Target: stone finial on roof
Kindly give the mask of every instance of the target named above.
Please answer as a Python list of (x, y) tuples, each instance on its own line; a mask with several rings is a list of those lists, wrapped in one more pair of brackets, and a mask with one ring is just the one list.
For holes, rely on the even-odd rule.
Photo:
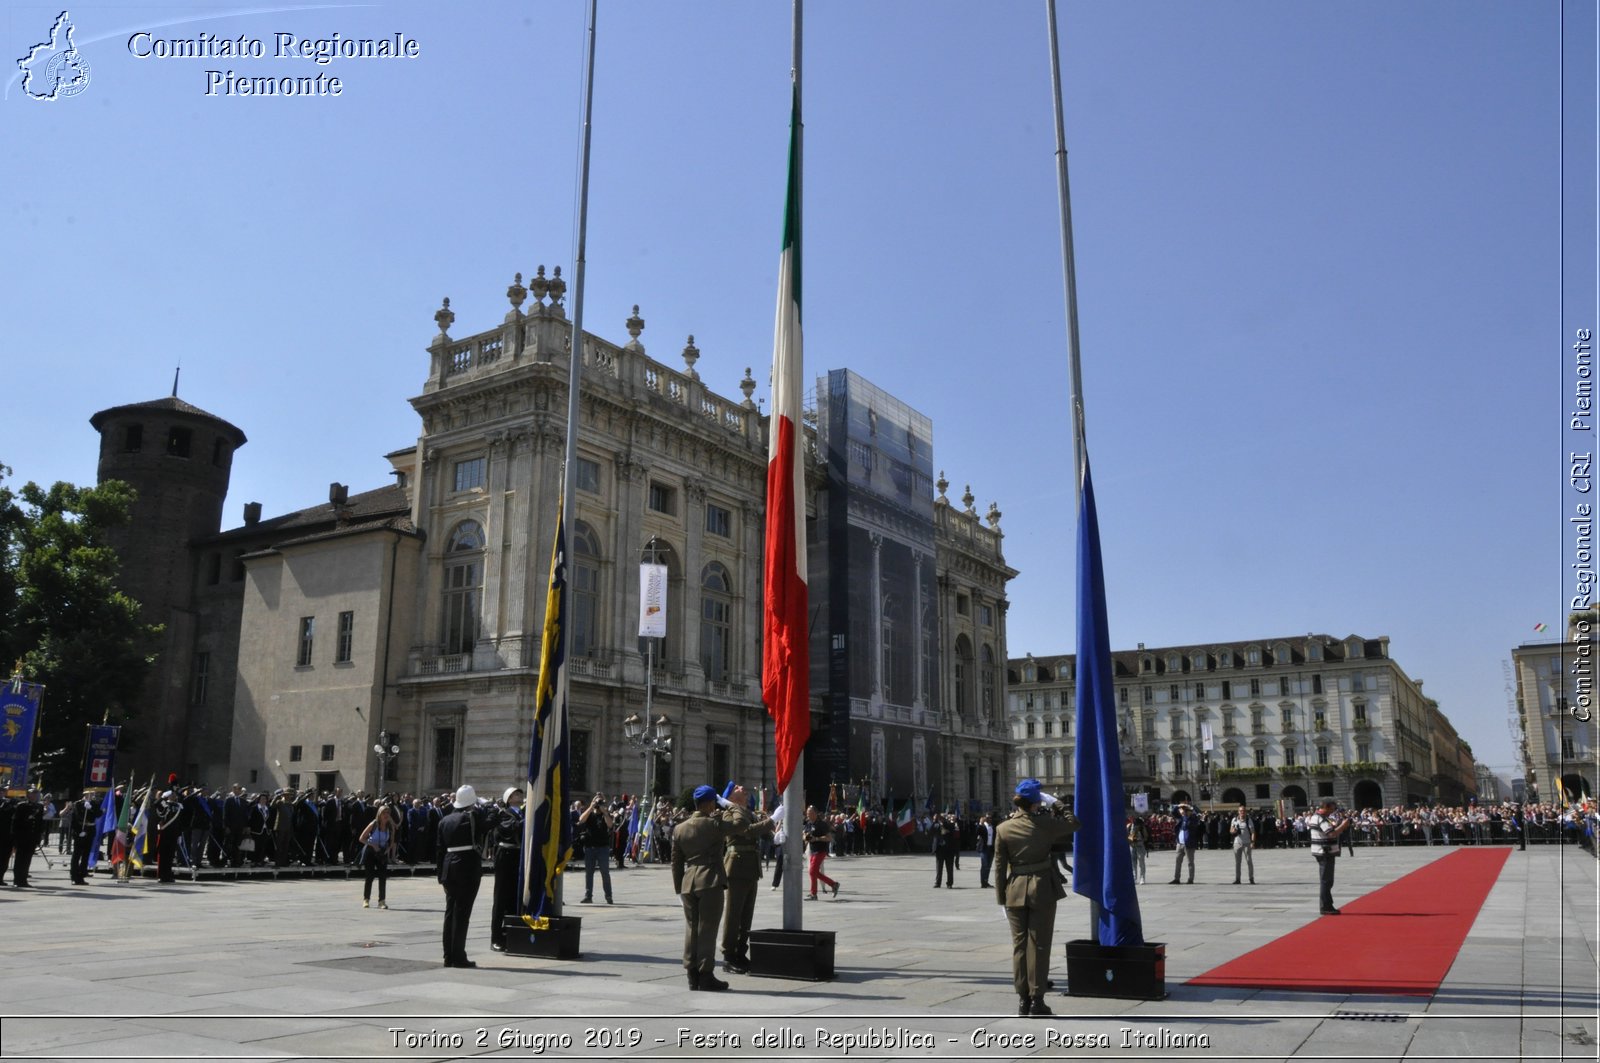
[(646, 322), (639, 316), (639, 307), (636, 303), (632, 308), (632, 314), (625, 322), (625, 326), (631, 338), (626, 346), (630, 349), (643, 352), (643, 345), (638, 341)]
[(949, 501), (945, 494), (950, 483), (946, 478), (944, 470), (941, 470), (936, 485), (938, 492), (937, 501), (948, 505)]
[(553, 275), (549, 283), (549, 293), (552, 307), (559, 307), (567, 289), (567, 283), (562, 279), (560, 266), (554, 266)]
[[(700, 356), (700, 352), (694, 343), (694, 337), (691, 333), (687, 338), (687, 343), (682, 353), (686, 366), (686, 374), (692, 379), (700, 379), (694, 365)], [(637, 306), (634, 312), (637, 313)]]
[(991, 502), (986, 516), (986, 520), (993, 529), (998, 530), (1002, 514), (995, 502)]
[(537, 268), (536, 273), (529, 283), (529, 289), (534, 298), (536, 309), (542, 309), (543, 301), (549, 289), (549, 282), (545, 276), (545, 266), (541, 263)]
[(522, 285), (522, 274), (517, 271), (512, 285), (507, 288), (506, 295), (513, 309), (514, 314), (520, 315), (522, 305), (528, 293), (528, 289)]
[(751, 367), (746, 367), (744, 377), (740, 383), (740, 388), (745, 397), (743, 405), (747, 408), (753, 408), (755, 404), (752, 397), (757, 382), (753, 379)]
[(435, 313), (434, 318), (440, 329), (440, 338), (449, 339), (448, 330), (455, 320), (455, 315), (450, 309), (450, 301), (448, 297), (443, 297), (442, 307)]
[(967, 513), (976, 516), (976, 511), (974, 507), (975, 497), (972, 492), (969, 484), (967, 484), (962, 499)]

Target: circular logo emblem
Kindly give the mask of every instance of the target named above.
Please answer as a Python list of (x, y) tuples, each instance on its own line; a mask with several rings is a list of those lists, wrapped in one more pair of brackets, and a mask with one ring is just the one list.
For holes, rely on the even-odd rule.
[(77, 95), (87, 88), (90, 80), (90, 68), (87, 62), (77, 50), (72, 50), (58, 53), (52, 57), (46, 67), (45, 83), (54, 86), (53, 97), (69, 97)]

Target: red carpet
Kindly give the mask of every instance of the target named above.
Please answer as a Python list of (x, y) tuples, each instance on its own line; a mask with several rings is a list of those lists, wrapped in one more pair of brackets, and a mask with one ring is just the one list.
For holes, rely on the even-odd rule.
[[(1282, 990), (1422, 996), (1432, 995), (1441, 983), (1511, 852), (1508, 848), (1462, 848), (1411, 873), (1393, 883), (1341, 906), (1342, 915), (1320, 917), (1306, 926), (1191, 980), (1188, 984)], [(1315, 905), (1315, 885), (1306, 896), (1308, 905)]]

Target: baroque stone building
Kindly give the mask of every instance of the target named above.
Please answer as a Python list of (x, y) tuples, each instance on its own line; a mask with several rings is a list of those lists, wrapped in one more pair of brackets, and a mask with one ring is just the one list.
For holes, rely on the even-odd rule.
[[(1435, 756), (1438, 707), (1389, 655), (1389, 638), (1311, 636), (1120, 651), (1112, 653), (1125, 787), (1150, 794), (1153, 808), (1176, 802), (1304, 806), (1325, 795), (1362, 808), (1458, 798), (1476, 792), (1467, 749), (1464, 776), (1457, 738), (1446, 756)], [(1008, 720), (1016, 746), (1015, 769), (1066, 795), (1073, 791), (1075, 656), (1027, 657), (1010, 660)]]
[(1564, 794), (1569, 801), (1581, 796), (1600, 794), (1600, 747), (1596, 740), (1594, 669), (1596, 613), (1591, 610), (1569, 615), (1565, 639), (1525, 643), (1512, 650), (1516, 705), (1521, 734), (1521, 756), (1527, 800), (1559, 802)]
[[(563, 473), (571, 325), (563, 308), (564, 280), (541, 269), (525, 287), (520, 274), (506, 293), (511, 309), (494, 328), (455, 338), (448, 299), (436, 314), (425, 385), (411, 402), (421, 422), (416, 442), (388, 454), (396, 484), (355, 494), (335, 483), (326, 503), (267, 520), (251, 505), (240, 528), (187, 528), (179, 580), (203, 606), (206, 619), (186, 634), (186, 660), (172, 659), (191, 704), (227, 726), (172, 767), (213, 785), (386, 788), (438, 793), (466, 781), (492, 791), (525, 777), (546, 590)], [(647, 356), (636, 306), (622, 344), (584, 335), (573, 536), (567, 544), (573, 789), (641, 792), (647, 775), (642, 751), (623, 736), (625, 719), (665, 717), (673, 754), (652, 763), (654, 790), (667, 794), (703, 780), (772, 780), (772, 727), (760, 699), (761, 561), (767, 444), (750, 368), (732, 399), (702, 381), (692, 336), (674, 366)], [(868, 783), (874, 795), (997, 803), (1009, 755), (997, 708), (1003, 703), (1005, 567), (997, 508), (985, 518), (932, 494), (930, 424), (854, 373), (834, 372), (822, 378), (807, 428), (808, 538), (814, 614), (812, 728), (805, 779), (811, 798)], [(639, 637), (641, 562), (666, 566), (666, 636)]]

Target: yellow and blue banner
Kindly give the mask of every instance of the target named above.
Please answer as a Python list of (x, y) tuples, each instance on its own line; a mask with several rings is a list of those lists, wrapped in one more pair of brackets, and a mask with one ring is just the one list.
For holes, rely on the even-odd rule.
[(564, 870), (571, 854), (572, 822), (567, 809), (570, 749), (567, 710), (567, 674), (564, 666), (567, 589), (563, 508), (558, 507), (556, 533), (552, 556), (535, 701), (535, 711), (526, 790), (527, 798), (523, 851), (525, 855), (521, 896), (521, 917), (533, 931), (549, 929), (551, 918), (559, 914), (556, 892), (558, 877)]
[(18, 674), (11, 678), (0, 691), (0, 789), (25, 789), (32, 745), (38, 726), (38, 717), (44, 689), (42, 685), (26, 681)]

